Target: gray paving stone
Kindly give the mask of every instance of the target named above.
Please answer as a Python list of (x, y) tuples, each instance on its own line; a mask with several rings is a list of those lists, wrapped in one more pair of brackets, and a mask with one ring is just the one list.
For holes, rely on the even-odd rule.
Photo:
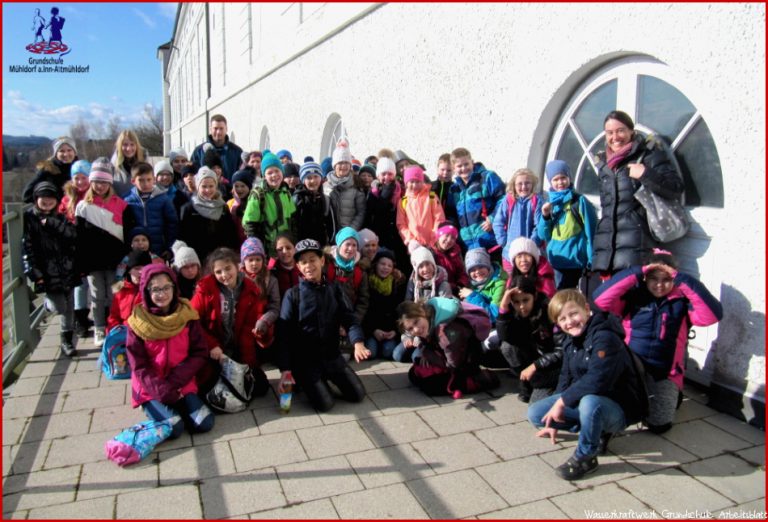
[[(46, 389), (51, 389), (58, 393), (66, 391), (82, 390), (92, 388), (96, 388), (99, 386), (101, 373), (94, 367), (93, 371), (77, 373), (69, 373), (61, 375), (54, 375), (50, 376), (46, 385)], [(121, 384), (125, 385), (126, 381), (122, 381)]]
[(533, 519), (564, 519), (569, 518), (549, 500), (542, 500), (492, 512), (477, 517), (480, 519), (510, 520)]
[(364, 374), (360, 374), (358, 375), (365, 388), (367, 394), (375, 393), (381, 391), (385, 391), (389, 389), (383, 380), (374, 373), (366, 373)]
[(323, 520), (336, 519), (340, 519), (330, 499), (322, 499), (320, 500), (292, 505), (272, 510), (263, 511), (251, 514), (249, 518), (259, 520), (263, 519), (268, 520), (284, 519), (297, 520), (319, 519)]
[(459, 472), (435, 476), (411, 481), (406, 484), (421, 505), (432, 519), (449, 519), (462, 518), (497, 510), (508, 507), (502, 498), (473, 470), (464, 470)]
[(765, 432), (745, 422), (739, 420), (732, 416), (722, 413), (718, 413), (705, 419), (705, 421), (716, 426), (725, 431), (755, 445), (765, 444)]
[(377, 447), (384, 447), (437, 437), (435, 432), (414, 412), (410, 412), (397, 415), (391, 415), (370, 419), (360, 420), (360, 424)]
[(167, 451), (175, 449), (187, 448), (192, 446), (192, 438), (191, 434), (186, 430), (179, 438), (173, 439), (168, 439), (156, 447), (155, 452), (156, 453), (160, 451)]
[(3, 474), (2, 472), (3, 478), (11, 473), (12, 462), (11, 453), (11, 446), (2, 446), (2, 466)]
[(319, 413), (322, 422), (327, 425), (364, 419), (375, 417), (381, 417), (383, 414), (369, 398), (365, 397), (360, 403), (353, 403), (341, 400), (337, 401), (333, 408), (329, 412)]
[[(589, 488), (609, 482), (613, 482), (639, 474), (638, 470), (615, 455), (609, 453), (598, 457), (598, 468), (592, 473), (574, 482), (579, 488)], [(539, 457), (550, 465), (553, 469), (567, 461), (568, 458), (573, 455), (574, 449), (569, 448), (553, 452), (539, 455)]]
[(73, 372), (77, 362), (73, 360), (69, 361), (62, 359), (60, 360), (52, 360), (30, 361), (26, 366), (23, 371), (25, 378), (56, 375), (64, 374), (71, 370)]
[(6, 519), (26, 519), (28, 515), (29, 511), (27, 510), (19, 510), (9, 513), (3, 513), (3, 518)]
[(754, 501), (723, 509), (714, 513), (714, 518), (719, 519), (766, 519), (766, 503), (765, 498)]
[(456, 399), (451, 396), (444, 395), (442, 396), (431, 396), (432, 400), (440, 406), (445, 407), (445, 406), (466, 405), (475, 405), (493, 399), (492, 396), (485, 392), (481, 392), (477, 393), (464, 395), (460, 398)]
[(254, 397), (249, 404), (247, 409), (254, 410), (265, 408), (272, 408), (279, 409), (279, 401), (275, 390), (279, 381), (279, 373), (278, 378), (274, 380), (273, 386), (272, 390), (268, 390), (264, 396), (260, 397)]
[(345, 493), (362, 490), (364, 487), (343, 455), (301, 463), (286, 465), (278, 467), (277, 472), (285, 495), (289, 503), (303, 502)]
[(375, 448), (371, 440), (356, 422), (348, 422), (340, 424), (302, 429), (295, 431), (310, 459), (314, 459), (363, 451)]
[(479, 439), (503, 460), (508, 460), (557, 450), (563, 447), (558, 444), (553, 444), (547, 439), (535, 437), (536, 429), (528, 423), (516, 423), (476, 431), (475, 436)]
[(30, 419), (25, 433), (23, 438), (23, 442), (31, 442), (33, 441), (77, 435), (88, 433), (91, 417), (90, 411), (78, 411), (76, 412), (62, 413), (35, 417)]
[(161, 486), (192, 482), (198, 479), (206, 479), (235, 473), (235, 466), (229, 446), (226, 442), (221, 442), (188, 448), (159, 452), (159, 474)]
[(282, 414), (277, 406), (257, 409), (253, 410), (261, 434), (265, 434), (296, 430), (297, 429), (323, 425), (323, 422), (315, 410), (308, 404), (294, 399), (290, 413)]
[(59, 359), (60, 351), (58, 346), (59, 338), (59, 334), (57, 329), (56, 336), (43, 336), (39, 345), (34, 349), (29, 358), (28, 362), (54, 362)]
[(258, 436), (260, 432), (253, 414), (252, 410), (246, 410), (242, 412), (231, 414), (216, 414), (214, 430), (204, 433), (196, 433), (192, 434), (193, 444), (196, 446), (241, 438), (246, 438)]
[(294, 432), (287, 432), (233, 440), (229, 443), (232, 452), (235, 466), (238, 472), (247, 471), (308, 460), (305, 452)]
[(419, 412), (419, 416), (427, 422), (431, 428), (441, 436), (467, 432), (495, 426), (495, 424), (482, 413), (470, 404), (458, 404)]
[(698, 456), (704, 458), (718, 455), (726, 451), (734, 451), (746, 448), (751, 445), (742, 439), (729, 434), (722, 430), (702, 420), (696, 420), (686, 423), (673, 425), (672, 429), (661, 436), (665, 438)]
[(414, 448), (407, 444), (392, 446), (347, 455), (346, 457), (367, 489), (370, 489), (434, 475), (435, 473)]
[(475, 407), (482, 412), (494, 422), (498, 425), (503, 425), (524, 422), (529, 425), (527, 421), (527, 404), (520, 402), (515, 395), (507, 395), (478, 403)]
[(649, 473), (653, 471), (697, 460), (696, 456), (663, 438), (647, 431), (642, 431), (626, 436), (614, 438), (610, 443), (608, 450), (644, 473)]
[(371, 489), (361, 492), (351, 493), (332, 498), (333, 503), (342, 519), (381, 519), (385, 518), (402, 519), (424, 519), (429, 518), (409, 489), (403, 484), (395, 484), (375, 489)]
[(286, 503), (274, 470), (261, 470), (252, 472), (223, 476), (202, 481), (200, 490), (205, 518), (214, 519), (237, 516), (282, 506)]
[(661, 514), (665, 518), (680, 518), (678, 514), (713, 511), (732, 505), (731, 501), (679, 470), (670, 468), (661, 470), (656, 472), (627, 479), (618, 482), (619, 487), (632, 493), (632, 495)]
[(28, 473), (42, 470), (44, 465), (45, 459), (50, 449), (51, 441), (46, 440), (22, 444), (10, 447), (10, 458), (8, 463), (12, 468), (12, 474)]
[(90, 429), (91, 432), (114, 431), (114, 436), (124, 429), (147, 419), (140, 408), (134, 408), (124, 405), (114, 406), (94, 409)]
[(79, 465), (68, 468), (62, 468), (19, 475), (13, 475), (6, 478), (3, 484), (3, 511), (8, 512), (66, 503), (74, 500), (77, 481), (80, 470)]
[(64, 402), (57, 394), (45, 394), (43, 395), (16, 397), (12, 397), (5, 400), (3, 407), (3, 415), (4, 419), (12, 419), (54, 414), (60, 412)]
[(132, 518), (137, 519), (199, 519), (203, 517), (198, 489), (196, 485), (179, 485), (139, 491), (121, 494), (117, 496), (116, 519)]
[(402, 365), (398, 365), (392, 361), (389, 361), (381, 359), (376, 359), (372, 360), (366, 360), (359, 363), (351, 362), (350, 366), (357, 374), (367, 373), (400, 368), (402, 367)]
[(63, 408), (63, 412), (86, 410), (90, 411), (96, 408), (125, 405), (126, 397), (125, 388), (119, 387), (110, 388), (108, 387), (69, 391)]
[(678, 424), (715, 415), (719, 412), (695, 400), (685, 398), (675, 415), (675, 423)]
[(18, 418), (14, 420), (3, 418), (2, 425), (2, 441), (3, 446), (13, 445), (19, 443), (28, 421), (28, 418)]
[(450, 473), (462, 469), (471, 468), (491, 463), (498, 462), (498, 457), (473, 435), (469, 433), (465, 433), (411, 443), (413, 446), (436, 473), (441, 474)]
[(549, 500), (572, 519), (609, 518), (613, 519), (622, 518), (643, 518), (662, 518), (661, 514), (649, 508), (630, 494), (611, 483), (554, 497)]
[(399, 389), (412, 387), (408, 377), (408, 368), (392, 368), (394, 369), (377, 371), (375, 375), (382, 380), (389, 389)]
[(140, 462), (124, 468), (106, 459), (98, 462), (84, 464), (80, 478), (77, 495), (78, 502), (87, 499), (106, 497), (112, 497), (116, 495), (158, 487), (158, 467), (151, 456)]
[(723, 455), (695, 462), (682, 466), (683, 471), (709, 486), (721, 494), (726, 496), (738, 504), (752, 501), (765, 496), (765, 470), (749, 464), (740, 458), (730, 455)]
[(764, 444), (760, 446), (756, 446), (752, 448), (749, 448), (736, 452), (737, 455), (742, 458), (749, 462), (759, 466), (765, 466), (766, 448)]
[(26, 378), (22, 372), (22, 377), (13, 384), (10, 396), (13, 397), (19, 397), (33, 395), (41, 395), (44, 385), (48, 378), (44, 376)]
[(437, 404), (429, 397), (413, 389), (398, 389), (369, 394), (369, 397), (385, 415), (395, 415), (411, 411), (422, 410), (431, 407), (437, 407)]
[(30, 510), (28, 518), (33, 519), (110, 519), (114, 518), (115, 502), (115, 497), (104, 497), (101, 498), (76, 502), (43, 508), (38, 508)]
[(48, 469), (91, 462), (95, 462), (105, 459), (105, 454), (104, 445), (109, 440), (117, 433), (109, 432), (93, 433), (85, 435), (79, 435), (76, 437), (69, 437), (53, 440), (45, 462), (45, 467)]
[[(482, 477), (512, 506), (552, 497), (573, 491), (577, 488), (571, 483), (563, 480), (556, 476), (551, 467), (538, 456), (532, 456), (510, 461), (476, 468), (477, 473)], [(535, 476), (535, 480), (528, 479)]]

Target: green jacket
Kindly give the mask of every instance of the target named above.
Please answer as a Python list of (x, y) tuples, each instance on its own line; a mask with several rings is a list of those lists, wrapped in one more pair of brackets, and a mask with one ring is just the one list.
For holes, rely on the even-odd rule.
[(269, 257), (276, 257), (275, 240), (278, 234), (285, 232), (294, 233), (293, 215), (297, 210), (292, 200), (290, 192), (284, 182), (276, 189), (268, 187), (265, 181), (261, 180), (260, 184), (251, 191), (243, 217), (243, 226), (247, 237), (258, 237), (263, 241), (266, 252)]

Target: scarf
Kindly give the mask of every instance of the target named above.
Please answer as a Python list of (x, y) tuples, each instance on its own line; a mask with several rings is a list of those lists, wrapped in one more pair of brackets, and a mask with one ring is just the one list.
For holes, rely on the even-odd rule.
[(560, 191), (549, 190), (549, 201), (552, 206), (552, 216), (559, 216), (563, 211), (566, 204), (572, 201), (573, 197), (573, 191), (571, 187)]
[(393, 284), (394, 278), (392, 274), (382, 279), (374, 273), (369, 275), (369, 284), (373, 290), (384, 296), (388, 296), (392, 294)]
[(330, 172), (327, 177), (328, 182), (332, 189), (338, 186), (343, 188), (347, 188), (347, 185), (350, 185), (354, 182), (352, 172), (344, 178), (338, 178), (334, 172)]
[(634, 141), (630, 141), (617, 152), (613, 152), (610, 148), (606, 148), (606, 153), (607, 165), (611, 170), (615, 170), (618, 164), (628, 156), (634, 144)]
[(354, 267), (358, 259), (357, 255), (353, 258), (348, 260), (343, 258), (339, 255), (337, 249), (334, 252), (334, 259), (337, 266), (346, 272), (350, 272), (354, 270)]
[(180, 297), (177, 309), (173, 313), (163, 316), (153, 314), (147, 311), (143, 302), (135, 306), (131, 315), (127, 321), (128, 326), (135, 332), (137, 336), (145, 340), (162, 340), (171, 338), (178, 334), (185, 328), (189, 321), (198, 320), (199, 316), (196, 310), (192, 308), (188, 300)]
[(195, 194), (190, 198), (196, 211), (204, 217), (215, 221), (219, 220), (222, 214), (225, 203), (220, 197), (216, 199), (209, 199), (203, 198), (197, 194)]
[(400, 201), (402, 196), (402, 189), (399, 183), (396, 181), (386, 185), (382, 185), (377, 179), (372, 183), (370, 192), (376, 197), (385, 200), (389, 200), (394, 207), (396, 208)]
[[(435, 274), (430, 280), (421, 280), (415, 269), (413, 273), (414, 283), (414, 302), (421, 302), (436, 296), (436, 286), (437, 288), (436, 280), (438, 271), (436, 266)], [(425, 297), (421, 297), (422, 291), (430, 291)]]

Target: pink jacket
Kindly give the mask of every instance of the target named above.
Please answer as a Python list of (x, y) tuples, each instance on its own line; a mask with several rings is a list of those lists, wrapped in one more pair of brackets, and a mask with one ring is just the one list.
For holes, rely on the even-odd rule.
[(429, 185), (425, 184), (422, 190), (415, 194), (407, 193), (401, 200), (397, 208), (396, 225), (401, 237), (407, 246), (412, 239), (428, 248), (434, 244), (436, 239), (435, 234), (439, 224), (446, 219), (439, 199), (430, 189)]

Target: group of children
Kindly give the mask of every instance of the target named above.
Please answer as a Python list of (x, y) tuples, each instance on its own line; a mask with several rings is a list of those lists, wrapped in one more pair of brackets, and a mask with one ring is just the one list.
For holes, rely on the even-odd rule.
[[(354, 164), (347, 141), (340, 140), (326, 168), (309, 157), (298, 167), (288, 151), (243, 153), (241, 169), (226, 179), (219, 159), (209, 149), (198, 169), (179, 148), (153, 167), (143, 161), (143, 151), (134, 133), (126, 131), (117, 139), (115, 165), (105, 158), (78, 160), (73, 140), (61, 137), (54, 144), (54, 152), (24, 193), (34, 206), (25, 212), (24, 259), (36, 292), (46, 292), (48, 307), (62, 316), (61, 352), (76, 355), (74, 332), (87, 332), (87, 296), (94, 321), (94, 344), (100, 346), (108, 329), (127, 324), (134, 407), (141, 406), (151, 419), (174, 419), (174, 437), (180, 434), (184, 424), (199, 432), (212, 429), (214, 417), (203, 399), (216, 382), (224, 356), (250, 366), (257, 396), (270, 390), (261, 363), (272, 362), (281, 370), (278, 392), (297, 384), (317, 410), (328, 411), (335, 401), (331, 381), (346, 400), (361, 401), (366, 389), (346, 361), (379, 357), (412, 363), (409, 379), (425, 393), (459, 396), (498, 386), (496, 374), (482, 367), (508, 367), (520, 382), (519, 399), (530, 403), (529, 418), (555, 441), (556, 429), (581, 428), (577, 451), (557, 472), (570, 480), (593, 470), (611, 434), (640, 419), (637, 390), (628, 386), (635, 371), (625, 344), (642, 359), (652, 401), (644, 422), (657, 434), (670, 428), (682, 387), (688, 327), (713, 324), (723, 316), (720, 305), (699, 281), (679, 271), (670, 253), (658, 250), (646, 265), (623, 269), (594, 291), (594, 311), (575, 287), (590, 265), (596, 212), (587, 199), (574, 191), (570, 167), (557, 159), (546, 164), (549, 193), (536, 193), (538, 179), (530, 169), (516, 170), (507, 186), (461, 147), (439, 158), (436, 181), (430, 185), (422, 165), (385, 149), (363, 166)], [(298, 185), (285, 183), (286, 170), (298, 173)]]

